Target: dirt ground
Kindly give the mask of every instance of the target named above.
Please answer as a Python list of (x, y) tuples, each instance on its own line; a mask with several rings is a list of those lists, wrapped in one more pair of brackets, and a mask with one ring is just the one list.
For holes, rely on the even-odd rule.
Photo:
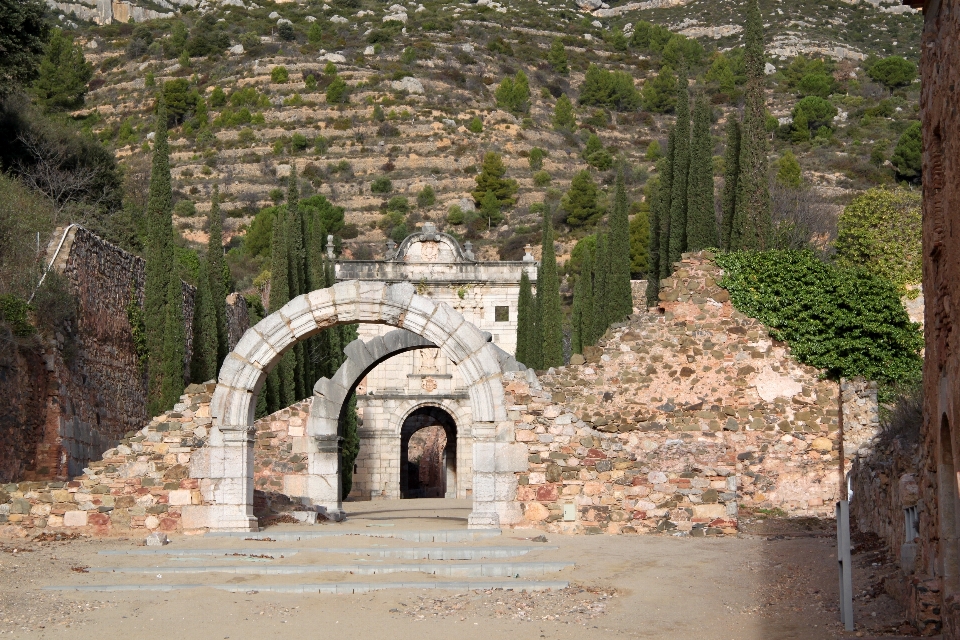
[[(96, 552), (107, 549), (130, 549), (142, 544), (142, 538), (0, 541), (0, 638), (128, 638), (239, 639), (269, 637), (303, 638), (336, 633), (339, 638), (385, 639), (449, 637), (464, 640), (621, 637), (628, 638), (731, 640), (825, 639), (856, 637), (897, 637), (911, 634), (899, 606), (882, 591), (882, 579), (896, 570), (873, 539), (857, 535), (854, 578), (857, 633), (843, 633), (839, 624), (834, 526), (832, 521), (772, 519), (745, 523), (741, 536), (718, 539), (641, 536), (547, 536), (548, 545), (560, 548), (541, 555), (544, 560), (573, 560), (577, 565), (550, 578), (570, 581), (570, 588), (547, 592), (404, 590), (381, 591), (358, 595), (292, 595), (251, 591), (234, 593), (205, 588), (179, 591), (87, 593), (43, 591), (42, 586), (111, 580), (111, 574), (83, 573), (86, 567), (109, 564)], [(511, 529), (489, 543), (529, 544), (540, 532)], [(172, 545), (209, 545), (210, 540), (180, 536)], [(230, 582), (257, 581), (257, 576), (236, 576)]]

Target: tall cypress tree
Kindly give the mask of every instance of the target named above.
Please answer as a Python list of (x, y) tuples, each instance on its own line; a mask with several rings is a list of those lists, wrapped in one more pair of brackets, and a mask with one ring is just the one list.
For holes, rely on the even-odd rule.
[[(660, 177), (663, 173), (658, 170), (658, 175), (648, 183), (647, 194), (649, 209), (649, 226), (650, 230), (649, 249), (649, 266), (647, 275), (646, 302), (647, 306), (651, 307), (657, 304), (660, 286), (660, 250), (661, 218)], [(665, 165), (663, 158), (658, 163), (659, 167)]]
[(196, 383), (201, 383), (216, 378), (217, 372), (218, 340), (217, 319), (214, 307), (215, 303), (210, 290), (210, 280), (207, 261), (200, 261), (199, 275), (194, 302), (193, 333), (193, 348), (191, 366), (191, 380)]
[(172, 194), (170, 176), (166, 105), (161, 94), (158, 104), (153, 155), (146, 216), (147, 235), (145, 265), (144, 320), (148, 355), (148, 413), (153, 416), (164, 410), (162, 399), (162, 383), (164, 363), (164, 332), (169, 284), (173, 277), (172, 222)]
[(593, 290), (593, 258), (592, 253), (587, 247), (582, 258), (580, 273), (575, 286), (572, 317), (572, 353), (582, 353), (583, 347), (593, 345), (593, 313), (594, 309)]
[(740, 121), (732, 114), (728, 118), (726, 147), (724, 157), (724, 184), (721, 199), (722, 218), (721, 223), (721, 249), (728, 252), (731, 248), (731, 237), (736, 209), (738, 189), (741, 136)]
[(517, 317), (517, 328), (516, 339), (517, 343), (515, 357), (518, 361), (529, 367), (532, 367), (532, 342), (534, 338), (535, 311), (531, 283), (525, 269), (521, 275), (519, 290)]
[[(346, 497), (350, 492), (352, 484), (353, 467), (360, 448), (360, 441), (358, 429), (357, 402), (355, 390), (346, 401), (338, 427), (339, 434), (343, 439), (341, 443), (341, 475), (342, 497)], [(356, 324), (336, 326), (340, 341), (344, 346), (356, 339), (358, 335)], [(338, 369), (345, 357), (341, 348), (339, 355)]]
[(216, 371), (229, 353), (229, 339), (226, 315), (226, 305), (227, 287), (225, 277), (225, 267), (223, 255), (223, 242), (222, 217), (220, 212), (219, 191), (219, 186), (214, 184), (208, 221), (209, 233), (207, 252), (205, 260), (209, 284), (211, 306), (215, 314), (216, 326)]
[(622, 163), (616, 177), (614, 201), (610, 217), (609, 245), (610, 273), (608, 282), (609, 318), (610, 322), (621, 322), (633, 313), (631, 278), (631, 259), (629, 221), (629, 203), (626, 191)]
[(589, 344), (593, 344), (605, 333), (610, 324), (609, 301), (609, 247), (608, 238), (605, 233), (599, 232), (597, 237), (596, 252), (593, 267), (593, 304), (592, 331)]
[(733, 250), (762, 250), (767, 247), (772, 227), (768, 175), (768, 147), (765, 128), (766, 111), (765, 106), (764, 40), (763, 27), (758, 0), (751, 0), (748, 4), (745, 34), (745, 61), (747, 80), (740, 150), (738, 190), (730, 246)]
[(688, 195), (688, 180), (690, 160), (690, 128), (689, 91), (685, 68), (678, 83), (678, 93), (673, 141), (675, 146), (672, 165), (673, 172), (669, 230), (669, 244), (668, 259), (671, 265), (681, 259), (681, 254), (686, 250), (687, 242), (686, 235)]
[[(277, 213), (274, 219), (271, 253), (271, 281), (269, 305), (269, 312), (274, 313), (290, 300), (289, 289), (289, 262), (286, 239), (286, 226), (287, 216), (283, 210), (278, 209)], [(275, 369), (277, 375), (275, 379), (277, 386), (277, 406), (271, 409), (271, 413), (281, 408), (287, 407), (296, 401), (295, 375), (296, 363), (295, 356), (292, 349), (284, 353)]]
[[(288, 180), (286, 226), (285, 224), (288, 271), (288, 301), (305, 292), (306, 276), (305, 270), (304, 222), (299, 203), (299, 188), (295, 166), (292, 166)], [(307, 396), (312, 385), (308, 380), (308, 373), (306, 367), (306, 344), (299, 340), (292, 348), (294, 364), (294, 395), (297, 401)]]
[(544, 215), (541, 265), (538, 277), (538, 307), (540, 322), (539, 332), (541, 337), (542, 351), (542, 369), (564, 365), (563, 348), (562, 314), (560, 300), (559, 281), (554, 244), (554, 238), (549, 210)]
[(687, 237), (686, 249), (691, 252), (719, 246), (714, 201), (714, 190), (712, 156), (713, 144), (710, 129), (710, 115), (708, 103), (704, 94), (700, 93), (695, 101), (688, 186)]
[(182, 283), (175, 275), (168, 280), (167, 304), (165, 316), (162, 348), (163, 352), (160, 394), (160, 410), (168, 410), (173, 408), (184, 389), (185, 332), (184, 325)]
[(672, 271), (672, 264), (669, 257), (670, 231), (670, 216), (672, 205), (673, 181), (673, 163), (676, 146), (675, 140), (676, 136), (675, 129), (671, 129), (668, 139), (667, 154), (658, 164), (661, 181), (659, 189), (659, 215), (660, 219), (659, 246), (659, 260), (660, 268), (659, 279), (668, 278)]

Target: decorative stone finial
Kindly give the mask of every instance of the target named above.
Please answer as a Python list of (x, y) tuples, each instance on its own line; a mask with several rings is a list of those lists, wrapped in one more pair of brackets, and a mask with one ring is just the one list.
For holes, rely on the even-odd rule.
[(389, 260), (393, 259), (396, 255), (397, 244), (391, 239), (388, 239), (386, 244), (387, 248), (385, 259)]
[(464, 245), (464, 254), (465, 258), (471, 260), (475, 260), (475, 255), (472, 250), (472, 242), (466, 241)]
[(534, 257), (532, 253), (532, 247), (530, 244), (526, 244), (524, 247), (525, 254), (522, 259), (523, 262), (535, 262)]
[(335, 256), (334, 255), (334, 236), (328, 233), (327, 238), (326, 250), (328, 259), (333, 260)]

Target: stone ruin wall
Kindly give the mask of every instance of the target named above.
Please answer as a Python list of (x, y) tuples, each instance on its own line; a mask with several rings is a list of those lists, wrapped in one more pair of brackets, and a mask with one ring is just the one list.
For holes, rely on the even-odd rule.
[[(53, 269), (66, 277), (76, 302), (77, 320), (71, 336), (56, 335), (52, 342), (25, 346), (0, 357), (0, 396), (9, 399), (0, 410), (0, 441), (12, 444), (0, 448), (0, 481), (64, 479), (81, 475), (85, 466), (118, 443), (124, 434), (139, 430), (146, 421), (146, 380), (139, 367), (126, 310), (132, 295), (143, 303), (144, 260), (109, 243), (80, 226), (56, 231), (47, 250), (47, 261), (53, 261)], [(230, 296), (227, 312), (231, 349), (249, 325), (246, 303), (240, 295)], [(186, 344), (185, 365), (188, 372), (191, 351), (194, 287), (183, 283)]]
[[(529, 471), (516, 474), (517, 494), (525, 517), (521, 524), (552, 532), (625, 534), (670, 532), (691, 535), (734, 534), (740, 517), (757, 509), (781, 509), (789, 515), (831, 517), (838, 494), (838, 384), (819, 379), (817, 370), (795, 363), (786, 346), (771, 340), (761, 324), (736, 312), (717, 283), (720, 273), (707, 254), (687, 255), (661, 295), (660, 314), (640, 315), (610, 330), (582, 363), (551, 370), (540, 378), (541, 389), (532, 388), (521, 374), (503, 374), (510, 421), (497, 427), (502, 436), (528, 445)], [(107, 452), (102, 461), (91, 463), (85, 475), (70, 482), (5, 484), (0, 492), (0, 535), (22, 535), (47, 527), (85, 527), (98, 534), (134, 529), (193, 530), (192, 509), (201, 503), (202, 480), (188, 478), (191, 454), (206, 441), (210, 430), (209, 401), (215, 384), (191, 385), (177, 406)], [(294, 509), (284, 495), (284, 482), (306, 470), (302, 456), (309, 400), (256, 421), (255, 484), (258, 516)], [(848, 460), (866, 447), (877, 427), (876, 391), (872, 384), (852, 381), (844, 384), (844, 423), (851, 436), (844, 444)], [(574, 504), (575, 521), (564, 521), (565, 503)]]
[[(763, 325), (733, 309), (727, 292), (716, 284), (722, 275), (709, 253), (685, 255), (673, 277), (664, 281), (658, 313), (638, 316), (608, 332), (595, 348), (587, 350), (585, 362), (552, 370), (541, 376), (542, 391), (533, 390), (520, 379), (506, 383), (507, 401), (517, 440), (529, 444), (531, 471), (519, 475), (519, 494), (526, 522), (557, 532), (619, 532), (678, 531), (698, 535), (735, 532), (740, 513), (777, 508), (791, 515), (831, 517), (838, 494), (838, 384), (819, 377), (819, 371), (793, 361), (787, 346), (772, 340)], [(844, 419), (851, 436), (845, 447), (848, 457), (876, 432), (878, 425), (875, 385), (850, 380), (845, 385)], [(564, 521), (564, 503), (575, 504), (576, 521)]]

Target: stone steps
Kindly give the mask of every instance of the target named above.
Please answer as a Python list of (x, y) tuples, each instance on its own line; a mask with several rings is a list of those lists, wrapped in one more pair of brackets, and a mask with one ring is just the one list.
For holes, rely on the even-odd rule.
[(436, 576), (465, 578), (486, 577), (509, 577), (520, 578), (537, 577), (575, 566), (573, 562), (492, 562), (453, 564), (439, 564), (425, 562), (404, 564), (398, 563), (373, 565), (369, 564), (334, 564), (261, 566), (253, 565), (220, 565), (161, 567), (98, 567), (87, 569), (92, 573), (155, 574), (186, 574), (219, 573), (251, 575), (291, 575), (325, 573), (350, 573), (356, 575), (377, 575), (397, 573), (423, 573)]
[(500, 589), (518, 591), (560, 590), (569, 586), (567, 581), (474, 580), (472, 581), (388, 582), (353, 582), (302, 584), (273, 584), (261, 585), (248, 583), (238, 584), (151, 584), (55, 586), (43, 587), (48, 591), (73, 592), (172, 591), (190, 589), (209, 588), (233, 592), (255, 593), (262, 592), (303, 594), (308, 593), (333, 594), (351, 594), (390, 589), (437, 589), (463, 591)]
[[(533, 551), (553, 551), (559, 548), (555, 546), (504, 547), (411, 547), (389, 548), (361, 547), (343, 548), (334, 547), (314, 548), (270, 548), (269, 553), (273, 555), (291, 556), (300, 553), (334, 553), (348, 555), (364, 555), (381, 558), (399, 558), (411, 560), (473, 560), (497, 558), (510, 558), (528, 554)], [(145, 549), (114, 551), (100, 551), (98, 555), (111, 556), (152, 556), (156, 557), (171, 556), (177, 559), (185, 559), (197, 556), (214, 555), (230, 555), (235, 554), (255, 556), (263, 554), (265, 550), (261, 548), (219, 549)]]
[(363, 536), (381, 538), (391, 538), (413, 542), (460, 542), (480, 540), (500, 536), (502, 532), (498, 529), (474, 530), (459, 529), (449, 530), (400, 531), (368, 531), (348, 529), (332, 531), (322, 531), (306, 529), (286, 529), (281, 531), (257, 532), (213, 532), (206, 534), (205, 538), (240, 538), (244, 540), (298, 540), (307, 540), (321, 538), (329, 538), (347, 536)]

